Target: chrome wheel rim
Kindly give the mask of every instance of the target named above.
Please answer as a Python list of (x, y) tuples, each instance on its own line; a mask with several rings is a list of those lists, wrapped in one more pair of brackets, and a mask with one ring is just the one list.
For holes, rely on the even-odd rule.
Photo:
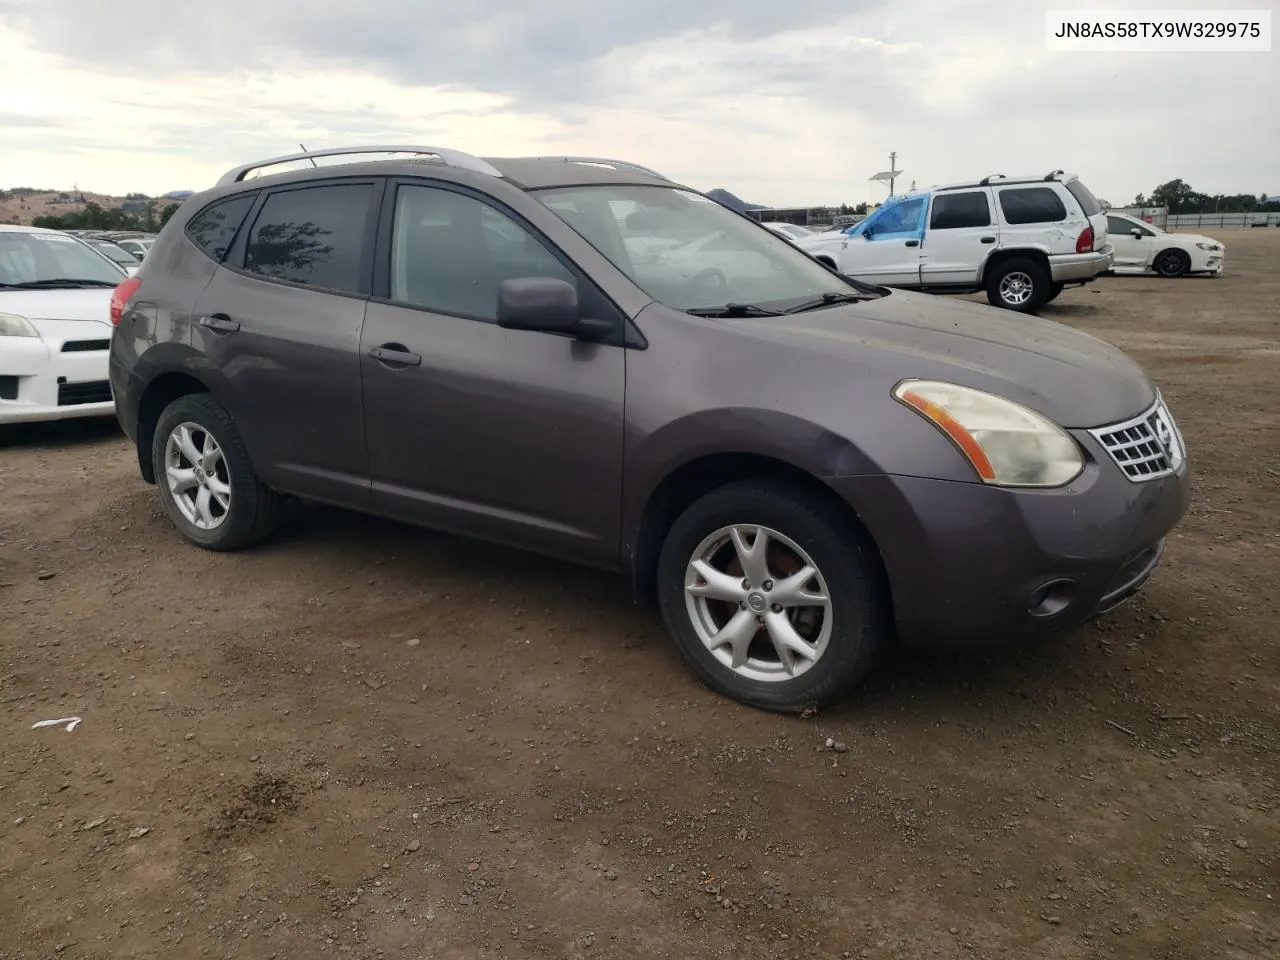
[(789, 682), (812, 668), (828, 650), (833, 625), (829, 588), (816, 563), (799, 545), (776, 530), (758, 525), (737, 524), (720, 528), (701, 541), (687, 563), (684, 587), (687, 613), (698, 638), (715, 660), (741, 678), (766, 682)]
[(1012, 305), (1021, 305), (1026, 303), (1031, 297), (1034, 287), (1034, 283), (1031, 276), (1022, 271), (1013, 271), (1003, 277), (999, 287), (1000, 296), (1003, 301)]
[(171, 498), (186, 521), (201, 531), (214, 531), (225, 521), (230, 509), (232, 492), (227, 463), (219, 444), (207, 430), (194, 422), (183, 422), (175, 427), (168, 436), (165, 447), (165, 476)]

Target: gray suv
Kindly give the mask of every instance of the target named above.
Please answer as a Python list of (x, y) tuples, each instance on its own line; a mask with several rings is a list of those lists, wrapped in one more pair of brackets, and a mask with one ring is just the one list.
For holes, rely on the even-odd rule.
[(1148, 580), (1189, 500), (1189, 480), (1181, 436), (1157, 389), (1129, 358), (1101, 341), (1053, 322), (853, 281), (710, 197), (629, 162), (572, 157), (486, 159), (432, 147), (356, 147), (272, 159), (231, 170), (214, 188), (189, 198), (161, 232), (137, 276), (121, 282), (112, 302), (111, 382), (119, 418), (174, 524), (189, 541), (214, 551), (241, 548), (267, 537), (287, 496), (322, 501), (628, 573), (639, 603), (657, 603), (686, 662), (712, 688), (755, 707), (791, 711), (827, 704), (857, 683), (889, 640), (968, 643), (1053, 636), (1120, 603)]

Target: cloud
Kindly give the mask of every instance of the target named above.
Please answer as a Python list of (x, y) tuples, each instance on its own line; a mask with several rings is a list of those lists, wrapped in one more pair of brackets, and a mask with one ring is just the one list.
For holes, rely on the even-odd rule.
[(25, 182), (150, 191), (204, 186), (237, 162), (289, 152), (300, 141), (314, 147), (367, 142), (427, 142), (496, 156), (556, 152), (619, 156), (655, 167), (703, 189), (724, 185), (752, 202), (802, 204), (879, 199), (884, 187), (865, 180), (896, 152), (906, 178), (923, 185), (1000, 172), (1075, 170), (1102, 196), (1120, 202), (1175, 176), (1208, 193), (1266, 189), (1280, 160), (1280, 116), (1265, 107), (1280, 82), (1276, 55), (1050, 53), (1044, 39), (1043, 0), (915, 0), (910, 4), (845, 0), (706, 0), (699, 4), (638, 0), (616, 5), (554, 0), (524, 7), (488, 0), (465, 4), (412, 0), (225, 0), (213, 5), (182, 0), (133, 0), (127, 12), (92, 0), (0, 0), (0, 88), (6, 91), (0, 184)]

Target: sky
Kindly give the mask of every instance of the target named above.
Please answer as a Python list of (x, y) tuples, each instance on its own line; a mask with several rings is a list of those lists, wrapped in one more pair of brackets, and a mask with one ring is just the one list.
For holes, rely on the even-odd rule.
[(1076, 6), (1276, 8), (1280, 0), (1072, 3), (1035, 0), (625, 0), (539, 0), (521, 3), (492, 0), (167, 0), (0, 0), (0, 187), (72, 188), (114, 194), (206, 188), (231, 166), (296, 150), (369, 143), (447, 146), (486, 156), (565, 154), (611, 157), (642, 163), (701, 190), (724, 187), (752, 203), (801, 206), (883, 200), (885, 186), (868, 180), (897, 153), (901, 190), (1001, 173), (1076, 172), (1097, 195), (1119, 205), (1177, 176), (1202, 193), (1280, 192), (1280, 46), (1269, 53), (1108, 53), (1047, 51), (1044, 10)]

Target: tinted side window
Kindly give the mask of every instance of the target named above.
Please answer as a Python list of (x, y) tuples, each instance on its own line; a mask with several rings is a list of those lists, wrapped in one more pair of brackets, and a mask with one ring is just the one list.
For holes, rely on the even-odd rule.
[(1000, 203), (1005, 220), (1010, 224), (1019, 224), (1057, 222), (1066, 219), (1067, 214), (1065, 206), (1055, 190), (1045, 187), (1028, 187), (1026, 188), (1009, 188), (1000, 191)]
[(372, 188), (370, 184), (339, 184), (288, 190), (268, 196), (252, 228), (246, 249), (245, 269), (268, 277), (347, 293), (360, 293), (361, 269)]
[(1101, 212), (1102, 207), (1100, 203), (1088, 188), (1083, 185), (1079, 180), (1074, 180), (1065, 184), (1068, 190), (1081, 206), (1083, 212), (1086, 217), (1092, 217)]
[(390, 292), (392, 300), (452, 315), (495, 321), (499, 286), (503, 280), (525, 277), (551, 277), (576, 283), (575, 277), (540, 240), (506, 214), (470, 196), (434, 187), (403, 185), (397, 189), (391, 244)]
[(207, 255), (217, 262), (223, 260), (254, 201), (256, 192), (236, 196), (214, 203), (193, 217), (188, 223), (185, 230), (187, 236)]
[(949, 229), (965, 227), (981, 227), (991, 225), (990, 209), (986, 193), (981, 191), (971, 192), (941, 194), (935, 198), (930, 221), (930, 229)]
[(1130, 234), (1134, 229), (1139, 229), (1145, 237), (1152, 235), (1151, 231), (1141, 227), (1130, 221), (1115, 217), (1107, 217), (1108, 233), (1126, 236)]

